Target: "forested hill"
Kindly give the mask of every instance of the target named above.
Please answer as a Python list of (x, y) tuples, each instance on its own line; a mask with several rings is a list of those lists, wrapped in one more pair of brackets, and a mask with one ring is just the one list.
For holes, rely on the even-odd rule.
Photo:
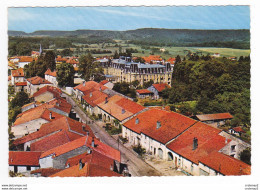
[(180, 46), (185, 46), (218, 47), (227, 47), (245, 49), (250, 49), (250, 30), (200, 30), (178, 29), (167, 29), (145, 28), (142, 29), (131, 30), (125, 31), (119, 31), (97, 30), (87, 30), (65, 31), (36, 31), (31, 33), (27, 33), (19, 31), (8, 31), (8, 36), (37, 36), (60, 37), (74, 37), (79, 38), (94, 37), (98, 37), (110, 39), (115, 39), (130, 40), (130, 43), (146, 45), (159, 45)]

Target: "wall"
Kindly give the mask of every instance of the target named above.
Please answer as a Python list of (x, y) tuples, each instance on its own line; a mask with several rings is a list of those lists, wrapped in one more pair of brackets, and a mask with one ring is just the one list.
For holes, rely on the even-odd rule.
[(49, 155), (49, 156), (42, 158), (39, 159), (40, 168), (46, 168), (53, 167), (53, 160), (52, 155)]
[[(234, 158), (239, 159), (240, 159), (240, 155), (239, 154), (244, 150), (247, 148), (251, 147), (251, 145), (243, 141), (238, 138), (231, 135), (223, 131), (219, 134), (222, 136), (228, 138), (226, 139), (231, 139), (231, 142), (229, 143), (219, 151), (227, 155), (234, 155)], [(233, 151), (231, 150), (231, 146), (232, 146), (235, 145), (235, 150)]]
[(41, 127), (42, 124), (47, 123), (48, 123), (48, 121), (41, 118), (40, 118), (38, 119), (37, 119), (24, 123), (17, 125), (11, 127), (11, 132), (13, 132), (15, 137), (15, 138), (19, 138), (25, 135), (25, 134), (34, 132)]
[(127, 138), (129, 143), (132, 145), (139, 145), (137, 144), (141, 141), (137, 139), (141, 139), (140, 134), (137, 133), (132, 131), (132, 130), (129, 129), (124, 126), (122, 126), (122, 134), (123, 138)]
[(35, 97), (34, 96), (35, 101), (37, 101), (42, 102), (42, 101), (46, 102), (54, 98), (54, 97), (53, 93), (46, 91), (48, 92), (45, 92)]

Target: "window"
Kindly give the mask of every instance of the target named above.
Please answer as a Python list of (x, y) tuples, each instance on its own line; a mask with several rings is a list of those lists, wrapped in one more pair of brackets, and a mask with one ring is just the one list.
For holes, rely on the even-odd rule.
[(231, 152), (235, 152), (236, 150), (235, 151), (236, 145), (232, 145), (231, 148)]
[(191, 166), (191, 173), (193, 173), (193, 168), (194, 168), (192, 164)]
[(27, 171), (31, 171), (31, 166), (27, 166)]

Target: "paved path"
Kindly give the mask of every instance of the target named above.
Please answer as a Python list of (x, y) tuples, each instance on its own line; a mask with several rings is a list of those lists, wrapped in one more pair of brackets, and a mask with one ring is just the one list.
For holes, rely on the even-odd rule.
[[(116, 149), (118, 149), (121, 153), (121, 162), (127, 164), (128, 166), (129, 171), (132, 176), (158, 176), (162, 175), (160, 172), (149, 165), (137, 156), (130, 150), (125, 147), (115, 139), (108, 134), (101, 126), (98, 126), (98, 123), (94, 122), (80, 109), (72, 98), (66, 94), (63, 93), (63, 96), (66, 97), (67, 101), (73, 106), (73, 110), (78, 114), (82, 121), (82, 122), (87, 123), (91, 128), (93, 132), (96, 136), (98, 138), (103, 142), (108, 145)], [(90, 120), (91, 124), (89, 124)]]

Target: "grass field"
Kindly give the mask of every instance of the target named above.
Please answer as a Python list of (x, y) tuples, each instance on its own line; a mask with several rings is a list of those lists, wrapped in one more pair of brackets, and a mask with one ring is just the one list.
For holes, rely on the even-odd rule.
[[(183, 58), (186, 54), (187, 56), (187, 51), (191, 51), (192, 53), (201, 52), (203, 56), (208, 54), (208, 53), (212, 55), (215, 53), (220, 53), (220, 56), (231, 57), (236, 56), (234, 57), (246, 56), (250, 55), (250, 50), (241, 49), (223, 48), (193, 47), (169, 47), (149, 46), (152, 48), (160, 48), (158, 49), (164, 48), (167, 52), (168, 50), (169, 54), (166, 54), (162, 52), (157, 52), (154, 54), (162, 56), (163, 58), (167, 60), (171, 57), (175, 57), (179, 54)], [(111, 56), (116, 51), (120, 52), (119, 51), (119, 47), (115, 47), (115, 44), (108, 43), (110, 44), (104, 43), (106, 44), (92, 44), (88, 45), (88, 48), (81, 48), (82, 52), (80, 52), (80, 54), (84, 54), (87, 49), (89, 50), (94, 49), (101, 49), (108, 50), (112, 51), (112, 53), (102, 54), (94, 54), (93, 56), (97, 57), (106, 56)], [(130, 48), (137, 49), (139, 53), (134, 53), (131, 55), (135, 56), (139, 56), (141, 57), (145, 56), (149, 56), (151, 53), (151, 49), (142, 49), (141, 46), (132, 44), (128, 44), (123, 41), (119, 40), (116, 40), (118, 45), (120, 45), (122, 49), (122, 52), (124, 52), (126, 48)], [(84, 44), (74, 44), (80, 46)], [(77, 48), (72, 48), (75, 49)], [(76, 53), (75, 51), (74, 54)]]

